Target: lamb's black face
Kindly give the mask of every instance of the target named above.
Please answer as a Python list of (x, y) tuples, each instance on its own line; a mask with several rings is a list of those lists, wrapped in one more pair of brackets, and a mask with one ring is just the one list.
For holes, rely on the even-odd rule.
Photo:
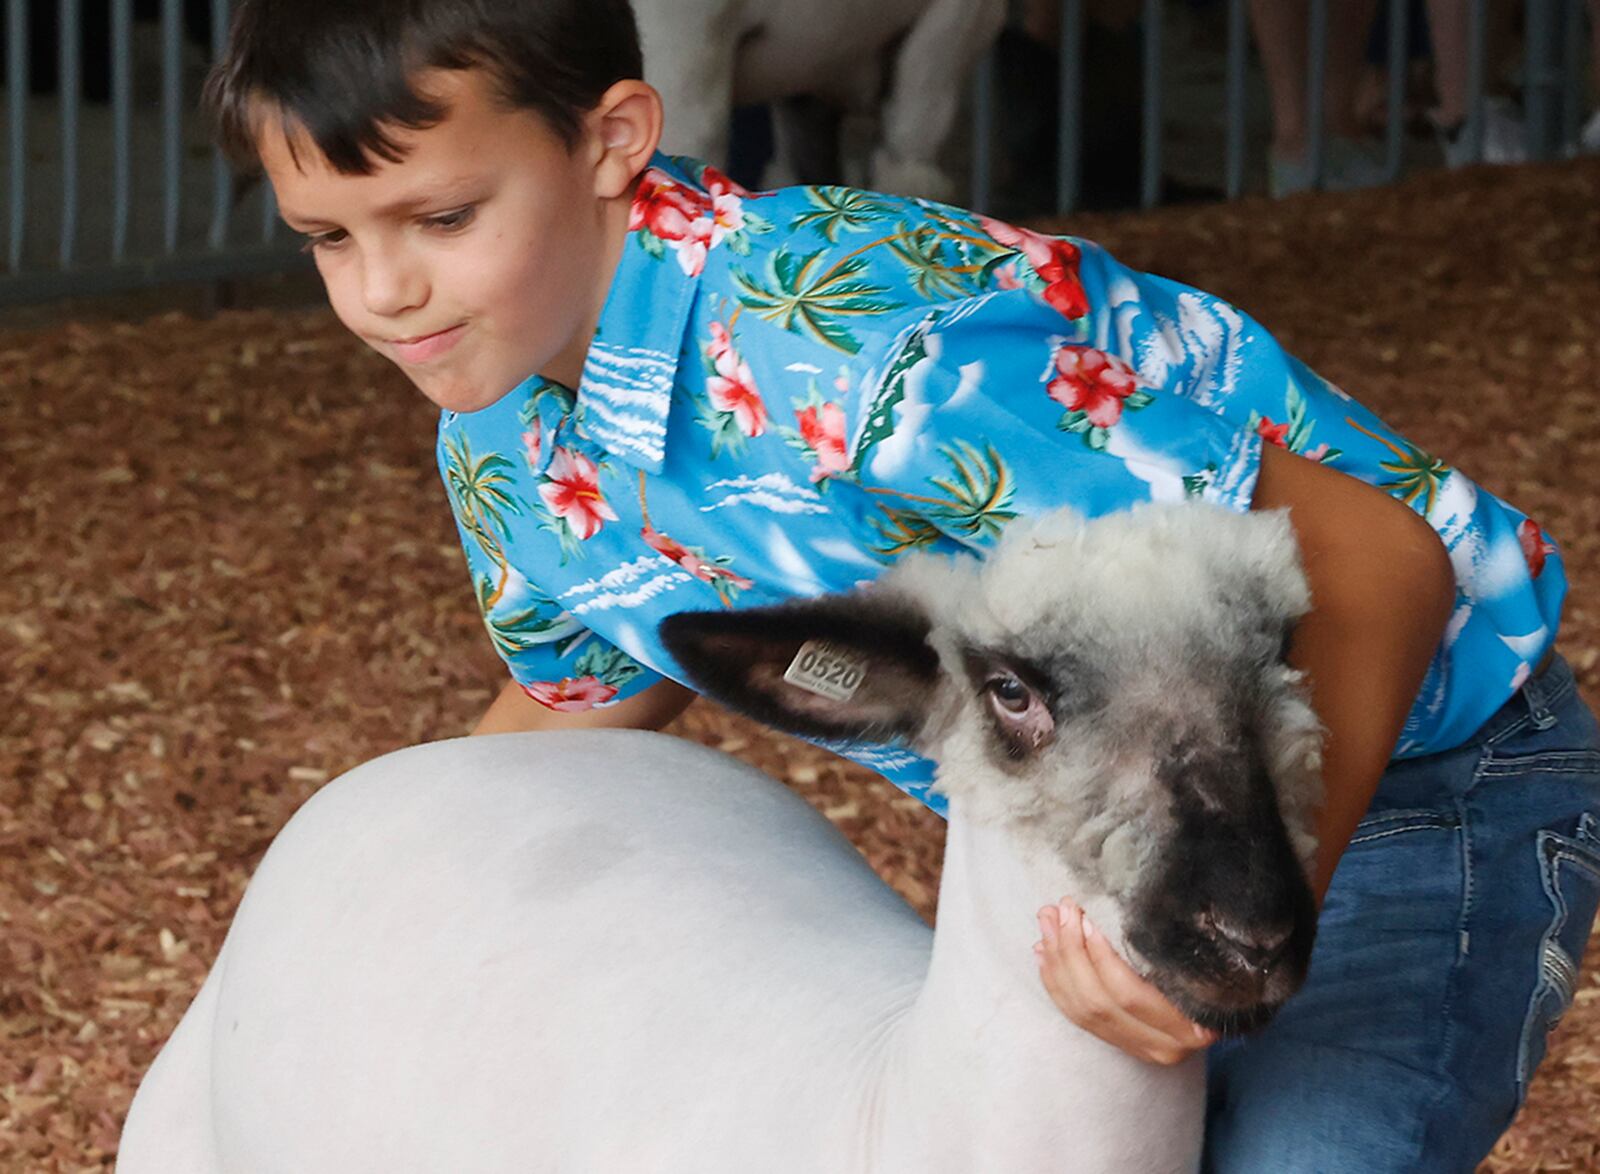
[(1136, 893), (1124, 919), (1127, 942), (1150, 967), (1153, 981), (1173, 1003), (1201, 1025), (1229, 1033), (1250, 1030), (1264, 1023), (1305, 980), (1317, 920), (1314, 900), (1286, 831), (1273, 785), (1252, 731), (1243, 730), (1231, 746), (1186, 743), (1173, 746), (1157, 767), (1156, 779), (1170, 799), (1174, 823), (1158, 867)]
[[(986, 742), (986, 753), (1016, 779), (1019, 821), (1034, 828), (1089, 888), (1081, 898), (1108, 897), (1117, 907), (1130, 960), (1192, 1019), (1225, 1032), (1247, 1031), (1265, 1022), (1304, 980), (1317, 916), (1303, 864), (1286, 822), (1274, 769), (1284, 770), (1285, 746), (1304, 745), (1311, 715), (1282, 661), (1287, 641), (1283, 628), (1266, 626), (1200, 646), (1149, 651), (1147, 664), (1126, 652), (1118, 664), (1104, 646), (1046, 647), (1042, 641), (962, 651), (971, 712)], [(1304, 838), (1310, 808), (1303, 802), (1288, 812)]]

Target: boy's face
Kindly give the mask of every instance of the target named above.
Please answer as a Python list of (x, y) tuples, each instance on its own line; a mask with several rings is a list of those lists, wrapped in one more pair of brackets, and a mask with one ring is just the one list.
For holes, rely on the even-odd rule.
[(395, 362), (430, 400), (453, 411), (485, 408), (535, 372), (575, 386), (610, 279), (606, 202), (597, 194), (585, 142), (570, 150), (534, 111), (506, 109), (496, 102), (480, 70), (429, 74), (426, 92), (443, 100), (450, 113), (440, 124), (418, 132), (389, 128), (404, 153), (401, 163), (380, 162), (370, 177), (336, 173), (307, 136), (296, 136), (294, 155), (276, 117), (263, 117), (259, 153), (287, 224), (307, 236), (335, 313), (346, 326), (381, 354)]

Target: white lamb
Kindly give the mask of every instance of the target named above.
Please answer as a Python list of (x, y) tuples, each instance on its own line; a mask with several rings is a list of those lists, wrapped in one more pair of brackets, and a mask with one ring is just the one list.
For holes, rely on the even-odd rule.
[[(1035, 909), (1072, 894), (1121, 952), (1196, 1020), (1232, 1031), (1262, 1023), (1304, 978), (1315, 923), (1307, 882), (1321, 733), (1282, 652), (1286, 632), (1310, 602), (1285, 514), (1235, 515), (1195, 504), (1147, 507), (1084, 524), (1068, 514), (1013, 525), (984, 561), (912, 555), (862, 592), (749, 611), (678, 614), (662, 626), (667, 645), (703, 687), (748, 712), (806, 734), (904, 738), (938, 760), (951, 814), (936, 934), (885, 886), (834, 828), (776, 781), (719, 753), (664, 735), (607, 730), (460, 739), (405, 749), (359, 767), (322, 789), (286, 825), (260, 864), (211, 974), (139, 1088), (118, 1160), (122, 1174), (595, 1172), (1007, 1174), (1192, 1171), (1198, 1164), (1205, 1094), (1201, 1057), (1170, 1068), (1141, 1063), (1076, 1028), (1052, 1005), (1035, 972)], [(785, 670), (820, 640), (863, 674), (853, 696), (838, 702), (785, 682)]]
[[(944, 199), (953, 197), (954, 184), (938, 165), (938, 154), (953, 126), (970, 73), (999, 32), (1005, 18), (1005, 0), (876, 0), (871, 5), (845, 0), (633, 0), (644, 51), (647, 79), (661, 91), (667, 116), (665, 147), (725, 166), (732, 104), (773, 102), (774, 128), (782, 171), (769, 176), (767, 184), (817, 180), (810, 172), (827, 172), (837, 182), (839, 163), (832, 158), (808, 165), (805, 160), (836, 149), (836, 128), (823, 128), (818, 112), (877, 112), (880, 130), (867, 182), (882, 191)], [(803, 96), (820, 99), (820, 107), (790, 100)]]

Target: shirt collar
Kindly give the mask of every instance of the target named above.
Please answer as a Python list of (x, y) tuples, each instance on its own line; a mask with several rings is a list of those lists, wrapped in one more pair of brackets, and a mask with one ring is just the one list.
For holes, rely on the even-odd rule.
[(684, 163), (657, 152), (640, 179), (633, 203), (628, 235), (582, 371), (576, 402), (582, 430), (614, 456), (653, 475), (662, 470), (666, 429), (683, 342), (715, 224), (711, 195), (692, 178)]

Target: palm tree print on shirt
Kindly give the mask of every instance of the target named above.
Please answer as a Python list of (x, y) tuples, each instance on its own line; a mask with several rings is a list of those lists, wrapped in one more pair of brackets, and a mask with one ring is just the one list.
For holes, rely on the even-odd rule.
[(1380, 467), (1386, 471), (1397, 474), (1397, 479), (1385, 482), (1379, 486), (1415, 508), (1418, 497), (1425, 499), (1420, 511), (1424, 518), (1432, 513), (1443, 481), (1453, 470), (1447, 463), (1434, 457), (1407, 441), (1401, 441), (1405, 446), (1403, 450), (1391, 441), (1363, 427), (1352, 418), (1346, 417), (1346, 423), (1384, 446), (1396, 455), (1397, 461), (1380, 461)]
[[(941, 206), (922, 203), (923, 221), (902, 220), (891, 232), (853, 250), (823, 269), (826, 248), (802, 255), (782, 247), (772, 254), (763, 280), (735, 267), (732, 274), (741, 302), (764, 319), (853, 355), (863, 345), (849, 327), (849, 319), (878, 315), (903, 307), (903, 303), (883, 297), (890, 289), (861, 279), (868, 267), (865, 255), (882, 247), (902, 265), (911, 288), (923, 299), (972, 296), (991, 288), (1030, 288), (1068, 319), (1082, 317), (1090, 309), (1078, 273), (1081, 251), (1072, 240), (1047, 236), (983, 218), (969, 224)], [(815, 187), (806, 194), (817, 207), (792, 218), (791, 232), (811, 225), (831, 243), (837, 243), (840, 231), (862, 231), (890, 208), (869, 195)]]
[(496, 452), (475, 459), (466, 436), (451, 436), (445, 442), (446, 459), (445, 482), (454, 513), (463, 530), (470, 535), (496, 570), (495, 576), (474, 575), (474, 590), (484, 624), (494, 646), (504, 656), (528, 651), (539, 645), (555, 642), (582, 630), (555, 602), (527, 585), (534, 596), (528, 605), (507, 615), (497, 614), (511, 578), (502, 540), (510, 534), (504, 514), (522, 514), (522, 505), (509, 493), (511, 461)]
[(950, 476), (927, 479), (930, 485), (944, 492), (942, 497), (915, 495), (880, 487), (867, 487), (867, 492), (914, 503), (916, 508), (897, 508), (878, 502), (885, 517), (874, 522), (882, 540), (875, 552), (892, 557), (914, 548), (931, 545), (949, 536), (968, 546), (992, 541), (1017, 514), (1011, 507), (1016, 483), (1005, 461), (991, 444), (981, 452), (967, 441), (959, 439), (940, 447), (940, 453), (951, 466)]
[(523, 507), (510, 493), (512, 462), (496, 452), (475, 459), (465, 435), (448, 437), (445, 442), (446, 456), (445, 482), (452, 509), (461, 528), (473, 538), (483, 553), (499, 571), (498, 581), (485, 601), (492, 608), (505, 588), (509, 571), (502, 538), (509, 535), (504, 513), (520, 514)]
[(877, 316), (901, 307), (902, 303), (882, 297), (889, 288), (859, 279), (867, 264), (865, 258), (852, 253), (826, 269), (820, 268), (826, 249), (799, 256), (785, 247), (777, 250), (769, 259), (765, 281), (758, 280), (739, 268), (732, 270), (740, 302), (760, 317), (794, 333), (801, 333), (844, 353), (857, 354), (863, 345), (845, 324), (848, 319)]

